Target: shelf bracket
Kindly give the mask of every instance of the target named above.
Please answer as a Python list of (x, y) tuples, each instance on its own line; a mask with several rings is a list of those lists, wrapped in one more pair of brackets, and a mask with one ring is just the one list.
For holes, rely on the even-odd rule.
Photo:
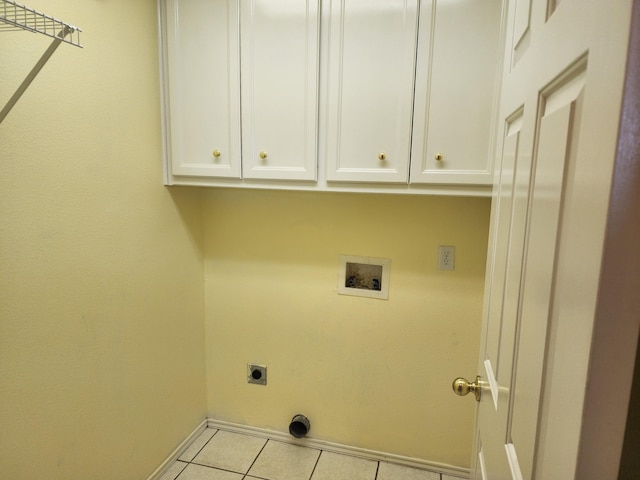
[(1, 123), (38, 74), (55, 51), (62, 42), (81, 47), (79, 35), (80, 29), (55, 18), (17, 3), (13, 0), (0, 0), (0, 30), (23, 30), (46, 35), (54, 39), (47, 49), (0, 112), (0, 123)]
[(70, 27), (64, 27), (58, 34), (58, 38), (54, 39), (50, 45), (26, 77), (0, 113), (0, 123), (1, 123), (26, 90), (49, 59), (53, 54), (60, 44), (65, 36), (71, 32)]

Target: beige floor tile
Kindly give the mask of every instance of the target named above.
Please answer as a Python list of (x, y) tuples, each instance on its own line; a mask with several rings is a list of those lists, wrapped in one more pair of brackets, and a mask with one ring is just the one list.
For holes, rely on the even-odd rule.
[(443, 474), (442, 475), (442, 479), (440, 480), (462, 480), (465, 478), (469, 478), (467, 477), (459, 477)]
[(189, 464), (181, 474), (177, 480), (243, 480), (243, 475), (200, 465)]
[(378, 462), (376, 461), (323, 451), (310, 480), (375, 480)]
[(214, 429), (206, 428), (191, 444), (180, 456), (178, 459), (183, 460), (188, 462), (192, 461), (199, 452), (217, 431)]
[(169, 468), (161, 478), (160, 476), (160, 480), (175, 480), (177, 476), (181, 473), (188, 464), (180, 461), (175, 461)]
[(192, 462), (239, 473), (246, 473), (265, 444), (267, 440), (261, 438), (230, 432), (222, 431), (218, 431), (205, 446), (195, 458)]
[(249, 475), (271, 480), (309, 480), (313, 471), (315, 465), (320, 454), (320, 450), (293, 445), (270, 440), (262, 451), (254, 464), (249, 471)]
[(380, 462), (378, 473), (377, 480), (440, 480), (440, 474), (423, 470), (385, 462)]

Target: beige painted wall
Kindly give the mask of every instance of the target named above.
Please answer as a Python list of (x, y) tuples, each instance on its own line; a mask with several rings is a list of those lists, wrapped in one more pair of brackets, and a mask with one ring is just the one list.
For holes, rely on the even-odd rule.
[[(449, 389), (456, 375), (475, 375), (490, 200), (476, 199), (218, 190), (204, 191), (202, 208), (199, 189), (162, 187), (155, 1), (32, 0), (29, 5), (83, 27), (83, 50), (63, 44), (0, 127), (0, 467), (4, 475), (17, 479), (46, 478), (144, 479), (206, 414), (215, 418), (285, 431), (292, 414), (302, 412), (311, 417), (313, 437), (460, 466), (468, 466), (474, 404), (470, 399), (456, 399)], [(388, 301), (336, 295), (339, 254), (391, 258), (391, 293)], [(46, 38), (24, 32), (0, 32), (0, 106), (4, 103), (50, 42)], [(455, 244), (458, 265), (455, 273), (435, 270), (438, 244)], [(246, 363), (250, 361), (269, 365), (269, 386), (246, 385)]]
[[(31, 0), (28, 5), (83, 27), (84, 50), (63, 44), (0, 127), (0, 469), (3, 479), (145, 479), (206, 415), (204, 356), (202, 237), (199, 191), (192, 189), (167, 189), (162, 186), (160, 116), (155, 1)], [(24, 32), (0, 32), (0, 108), (50, 43), (48, 38)]]
[[(203, 192), (205, 247), (208, 411), (209, 417), (287, 432), (291, 417), (298, 412), (307, 415), (312, 422), (310, 437), (459, 466), (469, 466), (475, 404), (471, 398), (456, 398), (449, 387), (456, 376), (473, 377), (476, 372), (490, 204), (489, 199), (227, 190), (216, 189)], [(338, 258), (341, 254), (391, 258), (390, 296), (388, 301), (337, 295)], [(268, 386), (248, 385), (245, 378), (247, 361), (268, 365)], [(437, 249), (440, 244), (456, 246), (456, 271), (437, 271)]]

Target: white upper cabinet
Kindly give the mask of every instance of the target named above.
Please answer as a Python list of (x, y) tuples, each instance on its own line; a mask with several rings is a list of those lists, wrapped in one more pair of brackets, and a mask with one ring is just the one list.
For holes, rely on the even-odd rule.
[(167, 184), (367, 192), (490, 195), (497, 71), (501, 64), (502, 0), (160, 0), (166, 155), (165, 180)]
[(319, 33), (320, 10), (319, 0), (240, 0), (241, 61), (241, 72), (243, 177), (247, 179), (316, 180), (317, 172)]
[(166, 149), (170, 160), (167, 174), (181, 176), (241, 178), (240, 125), (240, 95), (238, 27), (238, 6), (235, 0), (211, 2), (207, 0), (166, 0), (164, 12), (165, 22), (164, 49), (166, 53), (164, 77), (166, 126)]
[(330, 0), (327, 75), (328, 79), (326, 149), (326, 174), (329, 181), (408, 183), (415, 62), (418, 25), (418, 0)]
[(498, 68), (501, 63), (500, 35), (502, 0), (458, 0), (454, 1), (434, 0), (423, 0), (420, 15), (420, 30), (417, 61), (414, 118), (410, 180), (412, 184), (492, 184), (491, 145), (494, 103)]

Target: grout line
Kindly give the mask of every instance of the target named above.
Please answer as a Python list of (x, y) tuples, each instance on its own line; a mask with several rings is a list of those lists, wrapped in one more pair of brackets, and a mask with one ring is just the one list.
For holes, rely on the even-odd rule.
[(247, 472), (243, 478), (243, 480), (249, 479), (264, 480), (269, 480), (269, 479), (261, 477), (255, 476), (249, 476)]
[(184, 462), (180, 460), (175, 460), (177, 461), (173, 463), (181, 462), (186, 464), (174, 478), (174, 480), (178, 480), (179, 478), (185, 470), (190, 463), (191, 462)]
[(272, 440), (267, 440), (263, 445), (262, 447), (247, 470), (247, 472), (245, 472), (245, 476), (247, 476), (251, 469), (254, 465), (261, 454), (266, 447), (266, 445)]
[[(320, 450), (320, 452), (317, 458), (311, 473), (309, 480), (311, 480), (319, 462), (320, 458), (322, 455), (324, 451), (322, 450)], [(306, 446), (305, 448), (307, 448)]]
[[(206, 446), (217, 434), (217, 433), (221, 430), (217, 429), (216, 430), (213, 434), (196, 453), (191, 460), (188, 461), (188, 463), (192, 463), (192, 462), (202, 451)], [(205, 431), (207, 430), (206, 428)]]
[(248, 474), (246, 473), (242, 473), (237, 471), (225, 469), (224, 468), (216, 467), (209, 465), (199, 463), (195, 462), (189, 462), (189, 464), (205, 467), (214, 470), (220, 471), (237, 474), (238, 475), (242, 475), (246, 476)]
[(377, 463), (375, 475), (374, 480), (377, 480), (379, 470), (380, 466), (380, 461), (377, 461)]

